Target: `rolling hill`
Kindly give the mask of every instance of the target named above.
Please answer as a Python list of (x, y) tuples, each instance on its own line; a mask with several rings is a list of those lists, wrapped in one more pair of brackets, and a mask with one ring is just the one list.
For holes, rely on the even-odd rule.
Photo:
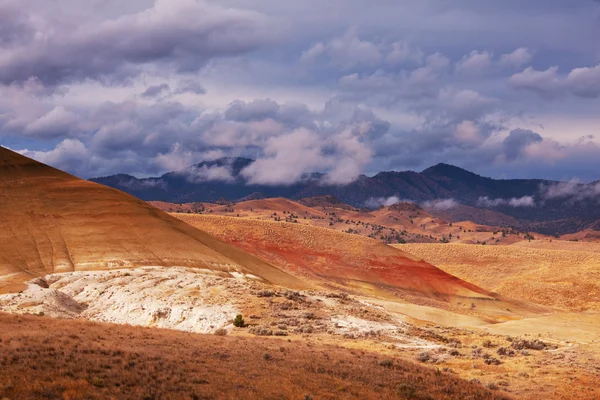
[(193, 226), (199, 227), (233, 245), (291, 273), (317, 283), (321, 286), (365, 296), (393, 299), (453, 310), (460, 313), (479, 313), (486, 317), (497, 318), (517, 318), (541, 310), (536, 307), (507, 302), (503, 298), (442, 271), (430, 264), (407, 253), (360, 235), (353, 235), (311, 225), (268, 221), (243, 218), (194, 214), (172, 214)]
[(0, 147), (0, 261), (0, 291), (17, 290), (23, 288), (22, 282), (49, 273), (145, 266), (183, 266), (210, 269), (225, 273), (232, 272), (251, 274), (273, 283), (294, 287), (306, 287), (306, 284), (274, 267), (174, 218), (142, 201), (120, 191), (78, 178)]

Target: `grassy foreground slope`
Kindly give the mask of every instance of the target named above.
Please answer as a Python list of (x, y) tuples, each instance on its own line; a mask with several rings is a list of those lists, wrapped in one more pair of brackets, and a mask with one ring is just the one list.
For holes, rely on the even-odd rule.
[(191, 334), (181, 332), (37, 317), (0, 314), (0, 397), (18, 399), (231, 399), (458, 399), (498, 400), (506, 398), (479, 385), (398, 359), (386, 358), (370, 352), (316, 344), (310, 342)]
[(0, 293), (24, 289), (22, 283), (34, 277), (51, 273), (143, 266), (178, 266), (195, 267), (227, 272), (250, 273), (271, 282), (293, 287), (305, 287), (302, 282), (270, 265), (178, 220), (138, 199), (117, 190), (77, 178), (1, 147), (0, 149)]

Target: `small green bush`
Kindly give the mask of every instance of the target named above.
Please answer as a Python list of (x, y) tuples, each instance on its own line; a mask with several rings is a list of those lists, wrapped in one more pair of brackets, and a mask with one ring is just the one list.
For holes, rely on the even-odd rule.
[(245, 322), (243, 318), (242, 314), (238, 314), (233, 321), (233, 325), (236, 327), (243, 327), (245, 326)]

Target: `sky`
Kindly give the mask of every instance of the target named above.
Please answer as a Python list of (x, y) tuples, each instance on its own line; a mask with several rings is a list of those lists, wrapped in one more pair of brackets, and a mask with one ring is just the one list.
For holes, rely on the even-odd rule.
[[(258, 160), (242, 172), (251, 183), (274, 184), (294, 183), (310, 172), (326, 172), (328, 183), (343, 184), (385, 170), (420, 170), (444, 161), (495, 178), (539, 178), (588, 182), (600, 179), (600, 1), (593, 0), (305, 0), (301, 1), (251, 0), (0, 0), (0, 145), (85, 178), (125, 173), (140, 177), (155, 176), (207, 160), (243, 156)], [(204, 180), (230, 179), (226, 172), (203, 169)]]

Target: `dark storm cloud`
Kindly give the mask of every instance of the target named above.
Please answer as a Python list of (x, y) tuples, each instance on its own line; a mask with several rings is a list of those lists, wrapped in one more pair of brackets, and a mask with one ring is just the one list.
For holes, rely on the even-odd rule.
[[(265, 19), (255, 12), (224, 9), (206, 3), (189, 0), (157, 0), (153, 7), (139, 12), (77, 27), (63, 24), (52, 25), (50, 20), (39, 22), (37, 27), (24, 24), (2, 25), (3, 55), (0, 59), (0, 81), (6, 83), (26, 80), (31, 77), (36, 77), (49, 84), (88, 78), (103, 78), (109, 81), (120, 80), (138, 73), (140, 67), (152, 63), (162, 64), (180, 72), (197, 71), (214, 57), (235, 55), (256, 49), (269, 39), (265, 34)], [(15, 43), (8, 39), (20, 36), (19, 31), (36, 29), (37, 33), (21, 43)]]
[(516, 129), (509, 133), (508, 137), (506, 137), (502, 143), (504, 152), (508, 160), (514, 160), (520, 156), (529, 144), (543, 142), (542, 136), (530, 130)]
[(7, 46), (18, 45), (31, 39), (36, 30), (32, 27), (27, 14), (22, 11), (22, 9), (17, 2), (9, 1), (5, 1), (0, 6), (0, 46)]

